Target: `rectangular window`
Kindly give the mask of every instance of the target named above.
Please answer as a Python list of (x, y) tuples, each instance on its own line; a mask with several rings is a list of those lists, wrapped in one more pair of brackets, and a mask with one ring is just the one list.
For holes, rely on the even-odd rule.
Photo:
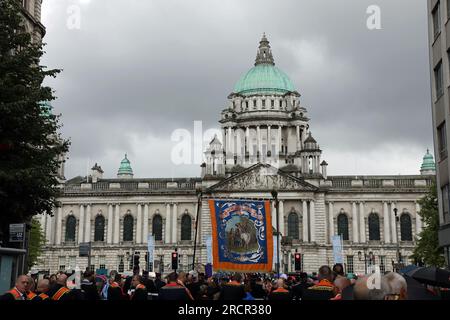
[(106, 269), (106, 257), (104, 256), (100, 256), (99, 259), (99, 268), (102, 269)]
[(118, 271), (119, 273), (123, 273), (124, 271), (124, 257), (125, 256), (122, 255), (118, 256)]
[(271, 107), (273, 110), (275, 102), (274, 100), (271, 100)]
[(187, 257), (188, 259), (187, 263), (188, 263), (187, 267), (189, 271), (190, 269), (191, 271), (192, 267), (194, 260), (193, 261), (194, 257), (193, 255), (189, 255)]
[(159, 267), (161, 275), (163, 272), (164, 274), (164, 255), (160, 255), (159, 258)]
[(437, 65), (434, 70), (435, 84), (436, 99), (439, 99), (443, 94), (443, 78), (442, 61), (440, 61)]
[(66, 257), (64, 256), (60, 256), (59, 259), (59, 270), (61, 271), (65, 271), (66, 269)]
[(437, 132), (438, 144), (440, 160), (442, 160), (446, 158), (447, 156), (447, 142), (446, 129), (446, 125), (445, 121), (437, 128)]
[(438, 1), (435, 7), (432, 12), (433, 26), (434, 37), (436, 38), (440, 32), (440, 4)]
[(76, 256), (69, 256), (69, 269), (74, 270), (76, 266)]
[(379, 256), (380, 266), (380, 270), (381, 274), (384, 274), (386, 272), (385, 257), (386, 256)]
[(347, 273), (354, 273), (354, 270), (353, 257), (354, 256), (350, 255), (348, 256), (347, 257)]
[(183, 256), (184, 258), (184, 256), (180, 254), (178, 254), (178, 268), (180, 272), (184, 272), (186, 271), (185, 268)]
[(264, 98), (262, 101), (262, 108), (265, 108), (266, 104), (266, 102)]

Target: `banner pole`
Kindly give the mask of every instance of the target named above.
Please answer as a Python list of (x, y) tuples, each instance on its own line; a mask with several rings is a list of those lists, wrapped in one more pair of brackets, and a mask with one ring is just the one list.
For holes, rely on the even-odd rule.
[(192, 267), (192, 271), (196, 270), (195, 269), (195, 262), (196, 254), (197, 242), (198, 226), (200, 207), (201, 209), (202, 192), (201, 190), (197, 190), (197, 195), (198, 199), (197, 206), (196, 221), (195, 228), (194, 245), (194, 249)]

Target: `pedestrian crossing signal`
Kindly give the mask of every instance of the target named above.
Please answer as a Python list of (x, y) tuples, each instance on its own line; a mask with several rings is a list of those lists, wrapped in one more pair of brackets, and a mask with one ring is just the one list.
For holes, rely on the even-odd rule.
[(172, 255), (172, 269), (176, 271), (178, 268), (178, 254), (177, 252), (173, 252)]
[(295, 271), (301, 271), (301, 254), (299, 253), (295, 253), (295, 257), (294, 255), (295, 261)]

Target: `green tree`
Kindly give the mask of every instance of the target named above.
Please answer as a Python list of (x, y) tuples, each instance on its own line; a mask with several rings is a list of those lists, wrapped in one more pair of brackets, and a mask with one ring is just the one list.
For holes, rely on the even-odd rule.
[(36, 264), (41, 261), (38, 260), (42, 253), (46, 241), (45, 236), (41, 228), (41, 224), (38, 220), (33, 218), (31, 223), (31, 227), (29, 241), (28, 253), (28, 257), (27, 264), (29, 270)]
[(438, 234), (439, 226), (438, 200), (437, 195), (437, 189), (434, 183), (430, 188), (429, 192), (422, 198), (418, 202), (421, 207), (419, 214), (423, 222), (424, 227), (417, 240), (417, 243), (413, 253), (413, 259), (414, 259), (423, 263), (427, 266), (433, 266), (442, 267), (445, 263), (445, 259), (443, 255), (443, 248), (439, 248)]
[(46, 77), (55, 77), (61, 70), (49, 70), (45, 67), (40, 65), (40, 59), (44, 52), (42, 43), (33, 43), (30, 36), (22, 26), (21, 2), (16, 0), (0, 0), (0, 209), (0, 240), (7, 241), (8, 227), (10, 223), (30, 222), (32, 216), (41, 213), (49, 212), (58, 204), (56, 199), (59, 195), (57, 174), (61, 159), (57, 156), (68, 151), (69, 142), (58, 135), (59, 123), (59, 116), (52, 115), (42, 108), (42, 103), (56, 99), (51, 88), (42, 84)]

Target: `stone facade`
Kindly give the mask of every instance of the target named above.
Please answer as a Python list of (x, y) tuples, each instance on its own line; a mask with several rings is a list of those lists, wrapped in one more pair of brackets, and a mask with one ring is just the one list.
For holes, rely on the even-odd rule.
[[(419, 214), (420, 208), (417, 202), (428, 190), (434, 179), (434, 175), (384, 176), (327, 176), (327, 163), (321, 160), (321, 149), (310, 133), (306, 107), (301, 106), (299, 93), (293, 91), (286, 75), (276, 68), (266, 36), (261, 40), (255, 65), (239, 83), (229, 97), (229, 105), (222, 113), (221, 123), (223, 131), (222, 140), (215, 136), (206, 151), (201, 177), (178, 179), (143, 179), (134, 177), (129, 160), (125, 156), (116, 179), (104, 179), (101, 167), (95, 164), (89, 177), (78, 177), (62, 183), (61, 207), (54, 210), (53, 215), (39, 216), (46, 235), (47, 243), (39, 269), (52, 272), (77, 266), (83, 269), (87, 266), (87, 258), (78, 257), (79, 243), (92, 242), (92, 264), (96, 270), (100, 267), (128, 272), (132, 269), (132, 256), (136, 251), (141, 254), (140, 267), (145, 266), (144, 257), (147, 250), (147, 234), (157, 235), (154, 270), (163, 273), (170, 272), (171, 254), (176, 247), (180, 256), (181, 269), (187, 271), (193, 260), (195, 230), (198, 225), (196, 267), (202, 269), (207, 260), (206, 240), (211, 234), (211, 223), (208, 199), (266, 199), (272, 201), (272, 221), (275, 230), (278, 222), (281, 239), (280, 255), (281, 271), (294, 272), (294, 252), (302, 253), (303, 271), (315, 272), (322, 264), (334, 264), (332, 236), (342, 234), (347, 272), (362, 273), (370, 263), (380, 265), (382, 270), (392, 270), (400, 252), (402, 262), (408, 263), (417, 237), (423, 227)], [(274, 189), (278, 191), (279, 211), (277, 215), (271, 193)], [(197, 207), (199, 190), (202, 190), (201, 208)], [(374, 260), (363, 259), (369, 256)]]
[(45, 34), (45, 28), (41, 22), (41, 14), (42, 0), (20, 0), (22, 3), (22, 14), (24, 18), (23, 22), (26, 32), (30, 33), (34, 42), (40, 42)]

